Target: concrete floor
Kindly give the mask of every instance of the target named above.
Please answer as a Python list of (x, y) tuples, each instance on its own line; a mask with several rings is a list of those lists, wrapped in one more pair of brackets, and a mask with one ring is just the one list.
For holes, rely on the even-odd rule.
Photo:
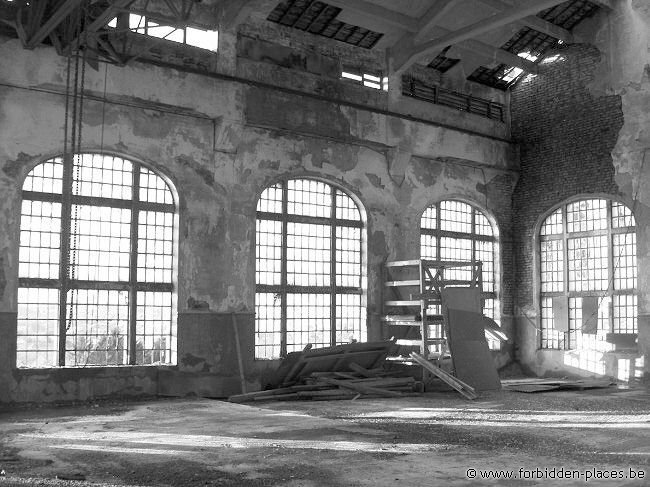
[[(307, 402), (278, 402), (242, 405), (207, 399), (173, 399), (125, 403), (109, 402), (62, 408), (36, 408), (0, 413), (0, 470), (5, 469), (0, 486), (27, 485), (267, 486), (306, 487), (318, 486), (533, 485), (599, 485), (650, 485), (650, 394), (647, 389), (612, 389), (534, 394), (503, 392), (487, 394), (471, 402), (454, 393), (439, 392), (401, 399)], [(480, 475), (496, 475), (515, 475), (511, 480), (482, 479)], [(578, 472), (573, 480), (556, 477), (569, 470)]]

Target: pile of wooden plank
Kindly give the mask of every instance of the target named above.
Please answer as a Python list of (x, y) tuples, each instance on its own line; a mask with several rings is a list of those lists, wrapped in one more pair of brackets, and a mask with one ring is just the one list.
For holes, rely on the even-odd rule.
[(536, 393), (549, 391), (566, 390), (580, 390), (602, 388), (606, 388), (615, 383), (608, 378), (574, 379), (533, 378), (525, 378), (521, 379), (512, 379), (502, 380), (503, 387), (507, 390), (528, 393)]
[(319, 372), (315, 371), (302, 378), (299, 384), (262, 391), (231, 396), (228, 401), (240, 403), (245, 402), (277, 400), (326, 400), (355, 399), (365, 397), (400, 397), (413, 394), (422, 389), (421, 383), (410, 377), (392, 377), (383, 369), (366, 369), (352, 362), (348, 372)]

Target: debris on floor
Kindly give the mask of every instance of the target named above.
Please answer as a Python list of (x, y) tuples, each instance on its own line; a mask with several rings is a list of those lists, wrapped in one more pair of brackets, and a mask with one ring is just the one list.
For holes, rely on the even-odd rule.
[(282, 362), (272, 381), (267, 386), (267, 390), (236, 395), (229, 397), (230, 402), (246, 402), (272, 400), (319, 400), (356, 399), (362, 397), (400, 397), (413, 394), (422, 390), (422, 383), (409, 376), (398, 376), (384, 367), (386, 357), (395, 349), (395, 340), (376, 342), (354, 343), (332, 347), (313, 349), (309, 347), (300, 352), (291, 352)]
[(607, 378), (583, 379), (572, 380), (566, 379), (524, 378), (526, 379), (509, 379), (501, 381), (504, 389), (518, 392), (529, 393), (533, 393), (562, 390), (580, 390), (602, 388), (606, 388), (615, 383)]

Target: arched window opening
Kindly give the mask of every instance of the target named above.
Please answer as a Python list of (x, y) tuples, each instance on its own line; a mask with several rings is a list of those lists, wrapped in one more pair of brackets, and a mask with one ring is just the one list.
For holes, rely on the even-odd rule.
[(609, 333), (626, 334), (637, 334), (637, 276), (635, 219), (630, 209), (621, 203), (605, 199), (583, 199), (566, 204), (552, 212), (542, 223), (539, 234), (540, 247), (541, 323), (541, 349), (583, 349), (601, 351), (613, 350), (614, 346), (606, 341)]
[(365, 286), (363, 269), (364, 257), (364, 226), (361, 211), (353, 199), (340, 189), (321, 181), (306, 179), (295, 179), (275, 184), (265, 189), (257, 203), (256, 236), (256, 250), (255, 355), (256, 359), (276, 359), (290, 352), (302, 350), (307, 344), (320, 347), (366, 340), (366, 316), (363, 292)]
[[(425, 210), (421, 218), (420, 256), (424, 259), (451, 261), (482, 262), (482, 285), (483, 313), (498, 323), (500, 319), (500, 309), (497, 288), (497, 271), (498, 239), (491, 223), (485, 214), (477, 208), (465, 202), (454, 200), (445, 200), (430, 206)], [(441, 325), (431, 325), (430, 337), (442, 337)], [(498, 349), (501, 343), (488, 335), (488, 343), (491, 349)], [(458, 275), (462, 279), (469, 279), (469, 275)], [(465, 270), (454, 271), (460, 274), (470, 272)], [(431, 309), (432, 313), (439, 314), (441, 310)]]
[(20, 236), (17, 336), (17, 367), (155, 365), (176, 363), (176, 301), (174, 289), (176, 208), (172, 191), (164, 179), (140, 163), (105, 154), (80, 154), (74, 156), (70, 174), (64, 174), (63, 160), (57, 157), (39, 164), (30, 171), (23, 185)]

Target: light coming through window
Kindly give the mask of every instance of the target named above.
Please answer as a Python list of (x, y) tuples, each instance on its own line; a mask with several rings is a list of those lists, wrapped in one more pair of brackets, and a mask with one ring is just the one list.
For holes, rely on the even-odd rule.
[(299, 179), (275, 184), (264, 191), (258, 201), (256, 227), (256, 288), (255, 355), (257, 359), (276, 359), (289, 352), (302, 350), (307, 344), (319, 347), (366, 340), (366, 333), (363, 267), (363, 236), (364, 228), (360, 210), (354, 201), (342, 191), (323, 182), (305, 179)]
[(175, 209), (174, 199), (168, 183), (153, 171), (140, 164), (117, 157), (99, 154), (83, 154), (75, 156), (68, 174), (61, 158), (53, 158), (34, 167), (24, 182), (20, 234), (17, 338), (17, 367), (100, 366), (174, 364), (176, 360), (176, 308), (173, 284)]

